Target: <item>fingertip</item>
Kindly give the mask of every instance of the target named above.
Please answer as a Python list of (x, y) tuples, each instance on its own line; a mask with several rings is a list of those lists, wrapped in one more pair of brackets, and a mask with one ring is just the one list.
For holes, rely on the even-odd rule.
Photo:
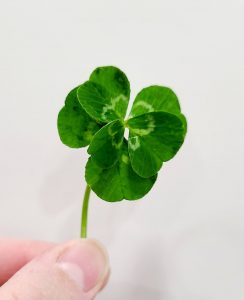
[(60, 269), (72, 280), (86, 293), (93, 291), (94, 292), (99, 291), (102, 287), (109, 273), (109, 261), (107, 252), (105, 248), (98, 241), (91, 239), (81, 239), (70, 242), (68, 246), (62, 254), (58, 257), (57, 264)]

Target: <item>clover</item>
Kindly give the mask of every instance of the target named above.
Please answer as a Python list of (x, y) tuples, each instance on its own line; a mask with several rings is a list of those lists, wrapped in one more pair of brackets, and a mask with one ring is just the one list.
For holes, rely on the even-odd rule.
[[(88, 147), (87, 151), (90, 156), (86, 165), (85, 176), (87, 184), (84, 198), (82, 215), (81, 236), (85, 238), (87, 229), (87, 213), (90, 190), (94, 191), (101, 199), (111, 202), (140, 199), (149, 192), (156, 181), (158, 171), (162, 168), (163, 164), (173, 158), (183, 144), (187, 129), (186, 119), (182, 113), (177, 96), (170, 88), (156, 85), (150, 86), (143, 89), (136, 96), (128, 116), (126, 117), (130, 96), (130, 84), (125, 74), (118, 68), (111, 66), (97, 67), (90, 76), (89, 80), (75, 88), (68, 94), (65, 103), (58, 116), (58, 130), (61, 141), (66, 145), (72, 148)], [(124, 137), (126, 128), (129, 132), (128, 137)]]

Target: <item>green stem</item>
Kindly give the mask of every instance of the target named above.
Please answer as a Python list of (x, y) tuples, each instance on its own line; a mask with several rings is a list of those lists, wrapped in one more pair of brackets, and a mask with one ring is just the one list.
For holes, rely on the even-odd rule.
[(84, 195), (83, 202), (82, 211), (81, 228), (81, 232), (80, 234), (81, 238), (86, 238), (87, 236), (87, 228), (88, 212), (89, 200), (91, 189), (89, 185), (87, 185), (86, 188)]

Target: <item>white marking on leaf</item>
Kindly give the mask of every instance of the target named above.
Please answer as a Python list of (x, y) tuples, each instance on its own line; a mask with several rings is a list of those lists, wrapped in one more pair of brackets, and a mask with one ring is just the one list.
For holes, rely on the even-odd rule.
[(129, 147), (134, 151), (138, 149), (140, 146), (140, 141), (138, 136), (134, 136), (134, 137), (129, 138), (128, 143), (129, 143)]
[(153, 117), (154, 116), (148, 115), (146, 118), (145, 122), (148, 122), (147, 127), (148, 128), (132, 128), (133, 133), (134, 133), (140, 136), (144, 136), (149, 134), (154, 131), (155, 125), (155, 121)]
[(115, 112), (116, 110), (116, 105), (122, 101), (126, 102), (127, 104), (127, 100), (128, 100), (126, 96), (122, 94), (120, 94), (120, 95), (116, 97), (111, 99), (111, 103), (104, 106), (101, 114), (101, 118), (104, 120), (106, 120), (106, 114), (109, 112), (107, 111)]
[[(133, 107), (133, 108), (137, 108), (136, 107), (140, 106), (145, 109), (146, 109), (147, 112), (152, 112), (154, 111), (154, 107), (150, 104), (142, 100), (141, 100), (137, 102), (136, 102)], [(134, 115), (132, 112), (131, 116), (135, 116)]]

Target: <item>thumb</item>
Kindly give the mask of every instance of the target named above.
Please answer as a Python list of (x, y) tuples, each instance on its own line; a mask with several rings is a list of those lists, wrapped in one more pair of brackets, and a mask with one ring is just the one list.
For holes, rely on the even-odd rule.
[(26, 265), (18, 272), (6, 283), (0, 289), (0, 299), (10, 300), (14, 299), (23, 300), (86, 300), (93, 299), (97, 293), (104, 286), (109, 275), (109, 271), (108, 258), (106, 252), (100, 244), (93, 240), (75, 240), (52, 248), (36, 258)]

